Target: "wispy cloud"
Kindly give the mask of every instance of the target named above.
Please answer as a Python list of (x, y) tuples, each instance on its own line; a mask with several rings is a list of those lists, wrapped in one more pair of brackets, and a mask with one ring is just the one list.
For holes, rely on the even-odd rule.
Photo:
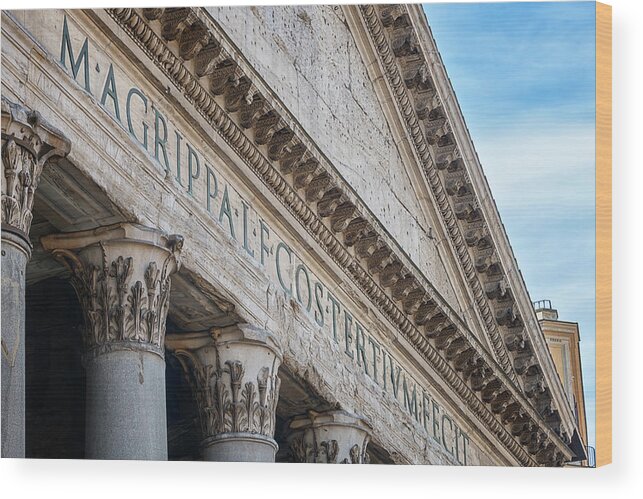
[(503, 221), (532, 299), (551, 298), (562, 319), (578, 322), (581, 330), (581, 348), (590, 444), (595, 441), (595, 184), (594, 129), (595, 61), (594, 2), (535, 2), (531, 3), (472, 3), (426, 4), (425, 11), (462, 109)]

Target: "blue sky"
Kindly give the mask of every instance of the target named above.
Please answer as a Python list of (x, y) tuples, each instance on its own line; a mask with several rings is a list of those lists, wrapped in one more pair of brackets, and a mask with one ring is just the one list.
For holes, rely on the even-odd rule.
[(532, 300), (551, 299), (560, 319), (579, 323), (589, 442), (595, 443), (595, 158), (594, 139), (595, 103), (595, 7), (593, 2), (541, 2), (537, 3), (425, 3), (425, 12), (461, 107)]

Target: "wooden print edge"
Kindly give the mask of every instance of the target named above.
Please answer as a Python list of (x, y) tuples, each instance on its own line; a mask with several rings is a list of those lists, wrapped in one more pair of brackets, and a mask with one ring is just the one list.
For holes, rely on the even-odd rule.
[(596, 2), (596, 9), (596, 465), (601, 466), (612, 462), (612, 270), (612, 199), (611, 195), (612, 185), (612, 6)]

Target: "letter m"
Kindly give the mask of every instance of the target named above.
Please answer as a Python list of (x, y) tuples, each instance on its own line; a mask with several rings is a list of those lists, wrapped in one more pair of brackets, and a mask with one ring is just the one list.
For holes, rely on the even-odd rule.
[(404, 403), (404, 407), (408, 410), (410, 415), (414, 416), (414, 418), (419, 422), (418, 411), (417, 396), (416, 385), (413, 386), (412, 395), (409, 394), (409, 390), (407, 382), (406, 374), (403, 381)]
[(64, 19), (62, 40), (61, 49), (61, 57), (60, 61), (63, 67), (67, 68), (67, 54), (69, 56), (72, 74), (76, 81), (81, 64), (84, 64), (84, 87), (87, 92), (91, 93), (90, 87), (89, 68), (88, 43), (88, 39), (86, 38), (77, 59), (75, 60), (67, 22), (67, 18), (65, 15)]

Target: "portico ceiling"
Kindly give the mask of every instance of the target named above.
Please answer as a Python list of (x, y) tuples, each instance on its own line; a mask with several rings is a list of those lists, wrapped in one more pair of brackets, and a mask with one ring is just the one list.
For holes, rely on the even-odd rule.
[[(82, 174), (75, 166), (65, 159), (61, 159), (55, 164), (48, 165), (42, 175), (35, 199), (34, 217), (30, 236), (33, 247), (32, 257), (27, 267), (26, 284), (33, 284), (51, 277), (66, 276), (69, 272), (65, 267), (41, 247), (40, 238), (53, 233), (81, 231), (125, 221), (141, 222), (120, 209), (93, 181)], [(173, 277), (170, 301), (169, 317), (177, 331), (195, 331), (216, 327), (223, 327), (239, 322), (239, 317), (234, 313), (235, 306), (220, 295), (215, 288), (196, 276), (190, 269), (184, 267)]]

